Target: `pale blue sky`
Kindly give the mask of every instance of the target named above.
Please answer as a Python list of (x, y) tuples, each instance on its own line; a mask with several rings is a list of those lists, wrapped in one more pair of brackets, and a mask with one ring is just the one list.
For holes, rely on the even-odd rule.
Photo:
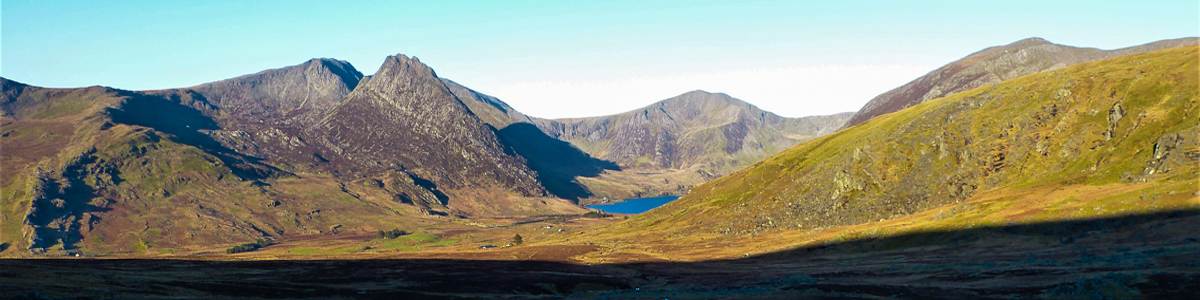
[(60, 87), (103, 85), (135, 90), (183, 87), (295, 64), (317, 56), (347, 60), (365, 74), (373, 74), (385, 56), (400, 53), (418, 57), (442, 76), (505, 100), (519, 110), (540, 117), (572, 117), (622, 112), (697, 88), (729, 94), (789, 117), (856, 110), (873, 96), (904, 83), (939, 66), (986, 47), (1035, 36), (1062, 44), (1110, 49), (1179, 37), (1200, 35), (1200, 5), (1195, 0), (1123, 1), (810, 1), (358, 1), (50, 1), (6, 0), (0, 3), (0, 76), (34, 85)]

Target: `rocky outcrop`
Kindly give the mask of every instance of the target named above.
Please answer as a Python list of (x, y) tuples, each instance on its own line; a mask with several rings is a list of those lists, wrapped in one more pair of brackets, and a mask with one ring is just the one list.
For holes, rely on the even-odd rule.
[(844, 126), (849, 127), (862, 123), (877, 116), (896, 111), (921, 103), (975, 88), (1031, 74), (1076, 64), (1132, 54), (1197, 44), (1200, 40), (1196, 38), (1185, 38), (1160, 41), (1143, 45), (1107, 51), (1093, 48), (1084, 48), (1055, 44), (1040, 38), (1029, 38), (1006, 45), (987, 48), (937, 69), (904, 85), (875, 97), (849, 119)]

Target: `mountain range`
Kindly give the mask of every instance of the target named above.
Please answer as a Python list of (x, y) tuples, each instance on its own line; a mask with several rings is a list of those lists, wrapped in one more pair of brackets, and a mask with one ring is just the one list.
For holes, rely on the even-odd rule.
[[(578, 127), (585, 120), (563, 121), (527, 117), (500, 100), (440, 77), (417, 59), (398, 54), (387, 58), (375, 74), (366, 77), (345, 61), (326, 58), (187, 88), (135, 91), (101, 87), (69, 89), (41, 88), (3, 79), (4, 186), (4, 242), (39, 252), (85, 249), (94, 253), (138, 252), (151, 248), (180, 249), (211, 243), (334, 232), (348, 228), (371, 230), (400, 226), (424, 218), (468, 218), (580, 213), (584, 209), (570, 202), (593, 198), (648, 193), (643, 187), (603, 185), (608, 175), (682, 168), (702, 175), (678, 182), (675, 193), (840, 125), (779, 117), (722, 94), (694, 92), (656, 103), (650, 119), (631, 120), (632, 113), (600, 118), (587, 129)], [(613, 146), (591, 146), (584, 152), (571, 143), (580, 133), (596, 136)], [(679, 152), (657, 157), (643, 155), (655, 145)], [(656, 145), (632, 142), (659, 134), (672, 137)], [(702, 140), (716, 134), (723, 144), (705, 149)], [(649, 156), (656, 164), (636, 164)], [(641, 153), (637, 158), (616, 153)], [(672, 118), (693, 119), (683, 123)]]
[(429, 68), (414, 58), (400, 55), (389, 57), (369, 81), (347, 63), (329, 59), (315, 59), (302, 64), (187, 88), (138, 92), (102, 87), (71, 89), (46, 89), (3, 80), (4, 181), (3, 230), (6, 244), (20, 245), (39, 252), (56, 245), (59, 251), (83, 248), (96, 253), (120, 253), (156, 247), (169, 249), (258, 238), (333, 232), (351, 227), (363, 230), (393, 228), (422, 217), (463, 217), (579, 213), (586, 210), (550, 194), (538, 176), (529, 166), (537, 167), (504, 142), (515, 139), (478, 119)]
[[(1194, 98), (1194, 47), (1173, 46), (1197, 44), (1194, 37), (1110, 51), (1060, 46), (1036, 38), (986, 49), (878, 97), (857, 113), (793, 118), (778, 116), (725, 94), (693, 91), (617, 115), (549, 120), (524, 115), (503, 101), (441, 77), (414, 57), (390, 55), (373, 75), (366, 76), (344, 61), (322, 58), (291, 66), (185, 88), (133, 92), (109, 87), (42, 88), (0, 78), (0, 173), (0, 255), (23, 256), (28, 252), (59, 254), (82, 251), (97, 255), (203, 251), (207, 247), (263, 239), (282, 241), (294, 238), (425, 226), (420, 224), (546, 216), (583, 215), (586, 204), (640, 196), (687, 195), (674, 203), (603, 229), (596, 239), (627, 238), (646, 234), (752, 236), (776, 231), (817, 230), (902, 219), (980, 199), (1026, 199), (1041, 189), (1104, 186), (1099, 193), (1122, 199), (1145, 189), (1176, 189), (1195, 175)], [(971, 206), (951, 215), (961, 217), (979, 206)], [(1133, 189), (1110, 187), (1141, 182)]]

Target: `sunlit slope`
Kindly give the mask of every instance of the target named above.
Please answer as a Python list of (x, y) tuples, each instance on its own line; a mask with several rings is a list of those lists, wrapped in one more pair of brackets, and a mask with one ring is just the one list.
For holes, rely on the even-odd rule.
[[(1010, 209), (1042, 212), (1011, 218), (1019, 221), (1057, 220), (1198, 206), (1195, 195), (1200, 155), (1197, 103), (1197, 47), (1190, 46), (1110, 59), (1022, 77), (921, 104), (797, 146), (733, 174), (698, 186), (688, 196), (595, 234), (599, 236), (654, 235), (669, 238), (708, 235), (753, 235), (791, 229), (809, 230), (882, 221), (948, 207), (956, 203), (1005, 199), (1011, 205), (1026, 205), (1020, 199), (1035, 200), (1048, 189), (1086, 190), (1093, 186), (1103, 192), (1061, 196), (1063, 209)], [(959, 211), (941, 217), (922, 219), (929, 221), (950, 220)], [(1125, 204), (1098, 206), (1086, 204), (1104, 202)], [(1147, 192), (1154, 195), (1169, 195), (1146, 198)]]
[(941, 67), (904, 85), (879, 95), (872, 99), (847, 122), (844, 127), (853, 126), (880, 115), (901, 110), (917, 104), (976, 88), (1031, 74), (1057, 69), (1076, 64), (1128, 55), (1186, 46), (1196, 46), (1199, 39), (1192, 37), (1158, 41), (1141, 45), (1111, 50), (1104, 50), (1056, 44), (1040, 38), (1028, 38), (1009, 44), (987, 48)]

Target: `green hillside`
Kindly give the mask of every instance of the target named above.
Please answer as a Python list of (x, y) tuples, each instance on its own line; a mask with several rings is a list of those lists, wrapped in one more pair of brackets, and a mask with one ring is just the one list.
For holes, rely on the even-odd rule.
[[(866, 231), (885, 227), (866, 225), (893, 219), (905, 220), (887, 223), (895, 229), (946, 229), (1050, 220), (1080, 219), (1200, 206), (1196, 196), (1200, 147), (1200, 117), (1198, 113), (1198, 47), (1188, 46), (1088, 63), (1032, 75), (982, 87), (892, 113), (830, 135), (806, 142), (730, 175), (702, 184), (679, 200), (595, 233), (598, 240), (652, 235), (664, 240), (712, 236), (755, 236), (776, 232), (791, 232), (790, 237), (853, 224)], [(813, 240), (796, 238), (779, 241), (792, 245)]]

